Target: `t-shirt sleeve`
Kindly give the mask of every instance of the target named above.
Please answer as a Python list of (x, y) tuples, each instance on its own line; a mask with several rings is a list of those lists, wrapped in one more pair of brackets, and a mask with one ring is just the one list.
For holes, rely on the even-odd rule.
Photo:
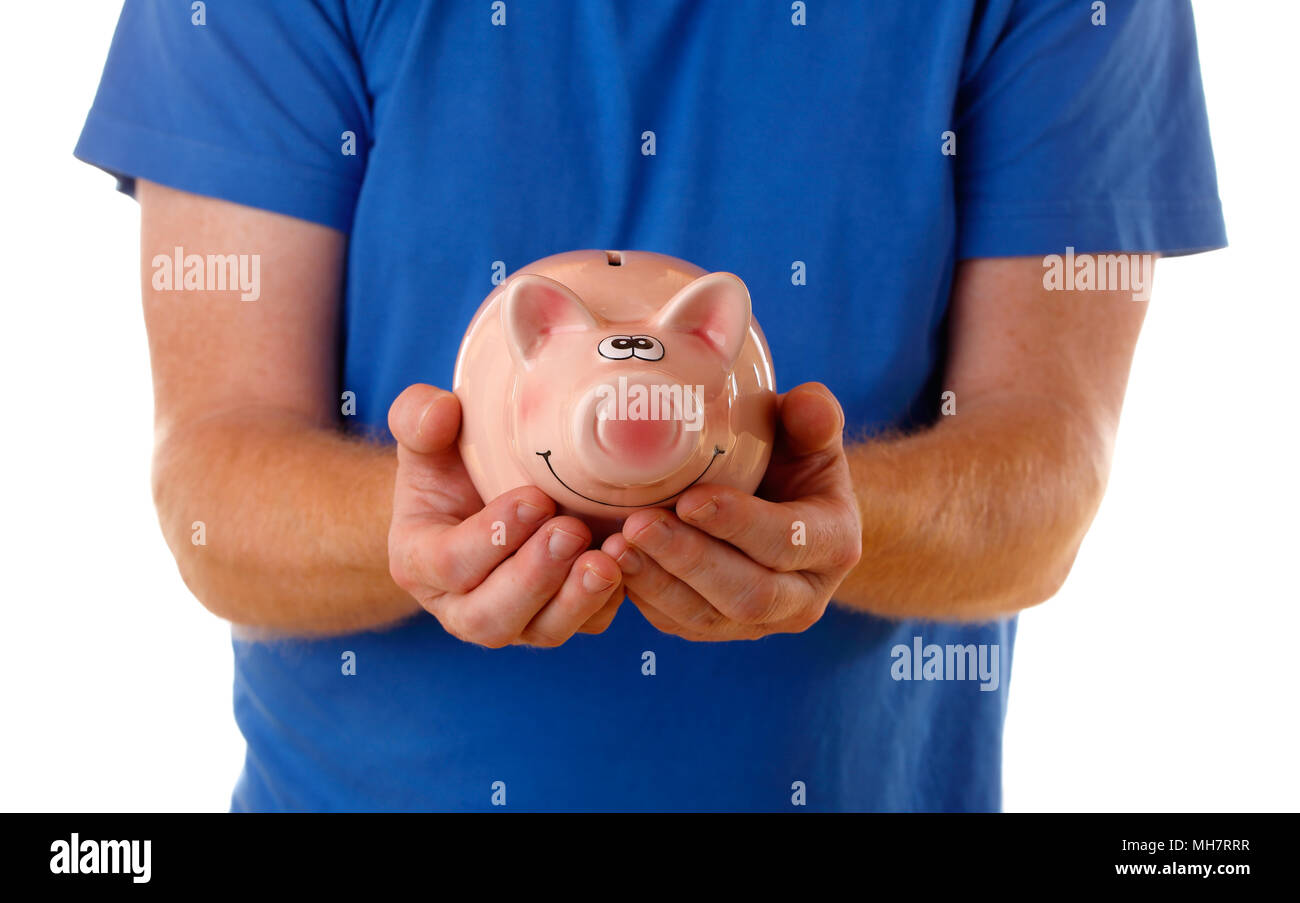
[(118, 188), (132, 194), (136, 178), (312, 221), (348, 233), (364, 170), (370, 134), (370, 107), (343, 0), (225, 0), (207, 5), (150, 0), (126, 0), (110, 49), (98, 91), (75, 150), (76, 157), (118, 176)]
[(1049, 254), (1071, 247), (1080, 252), (1127, 251), (1178, 255), (1226, 246), (1226, 241), (1189, 0), (1094, 3), (1061, 0), (989, 0), (984, 18), (973, 26), (955, 111), (957, 147), (955, 182), (959, 258)]

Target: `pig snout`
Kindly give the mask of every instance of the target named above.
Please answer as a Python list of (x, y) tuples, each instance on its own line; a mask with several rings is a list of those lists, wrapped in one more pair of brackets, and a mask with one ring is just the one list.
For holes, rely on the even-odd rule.
[(674, 421), (598, 419), (596, 426), (596, 441), (600, 448), (608, 454), (626, 457), (651, 466), (673, 452), (682, 431), (679, 422)]
[(671, 383), (664, 374), (636, 374), (603, 384), (592, 390), (590, 403), (579, 409), (576, 430), (582, 438), (577, 447), (585, 450), (584, 463), (594, 477), (611, 484), (633, 485), (653, 483), (671, 476), (692, 457), (704, 436), (701, 392), (697, 388)]

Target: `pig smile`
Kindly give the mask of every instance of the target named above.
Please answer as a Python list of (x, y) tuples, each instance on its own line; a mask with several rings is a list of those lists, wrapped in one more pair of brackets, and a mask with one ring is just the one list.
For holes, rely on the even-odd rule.
[(551, 450), (535, 453), (544, 459), (548, 468), (557, 481), (569, 491), (588, 501), (612, 507), (626, 507), (633, 508), (652, 507), (666, 502), (685, 491), (702, 479), (717, 458), (726, 453), (721, 448), (715, 445), (711, 458), (699, 475), (682, 488), (657, 501), (633, 505), (619, 504), (596, 499), (578, 492), (571, 487), (555, 472), (550, 460)]

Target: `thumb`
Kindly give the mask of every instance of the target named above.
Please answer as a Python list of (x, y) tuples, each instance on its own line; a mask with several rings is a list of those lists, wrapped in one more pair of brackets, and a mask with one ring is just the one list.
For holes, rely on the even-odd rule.
[(792, 455), (801, 456), (834, 449), (841, 446), (845, 419), (841, 406), (827, 387), (820, 383), (810, 381), (792, 389), (781, 397), (780, 413), (783, 439), (787, 449)]
[(389, 429), (400, 446), (406, 451), (422, 456), (437, 455), (450, 449), (454, 452), (454, 445), (459, 428), (461, 414), (459, 400), (451, 393), (431, 385), (415, 384), (406, 388), (391, 405), (388, 417)]
[(482, 507), (482, 502), (469, 479), (460, 456), (456, 441), (461, 423), (461, 409), (458, 397), (447, 391), (430, 385), (416, 384), (406, 388), (391, 405), (388, 416), (389, 428), (397, 442), (397, 467), (394, 517), (422, 516), (435, 512), (463, 519)]

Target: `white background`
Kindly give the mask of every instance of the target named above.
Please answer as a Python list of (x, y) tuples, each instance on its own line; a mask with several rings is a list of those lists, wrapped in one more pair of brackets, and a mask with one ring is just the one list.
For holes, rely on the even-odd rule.
[[(1297, 739), (1296, 436), (1297, 237), (1296, 50), (1300, 3), (1196, 1), (1203, 68), (1231, 249), (1162, 263), (1133, 372), (1109, 495), (1065, 588), (1055, 599), (1022, 615), (1013, 671), (1005, 748), (1005, 803), (1008, 810), (1300, 810)], [(8, 3), (0, 39), (0, 89), (4, 97), (3, 275), (8, 294), (0, 346), (4, 415), (0, 641), (5, 671), (0, 697), (0, 810), (223, 810), (241, 764), (242, 744), (231, 715), (231, 663), (227, 627), (204, 611), (183, 586), (157, 528), (150, 496), (151, 390), (138, 291), (138, 210), (104, 175), (70, 157), (115, 25), (118, 3)]]

